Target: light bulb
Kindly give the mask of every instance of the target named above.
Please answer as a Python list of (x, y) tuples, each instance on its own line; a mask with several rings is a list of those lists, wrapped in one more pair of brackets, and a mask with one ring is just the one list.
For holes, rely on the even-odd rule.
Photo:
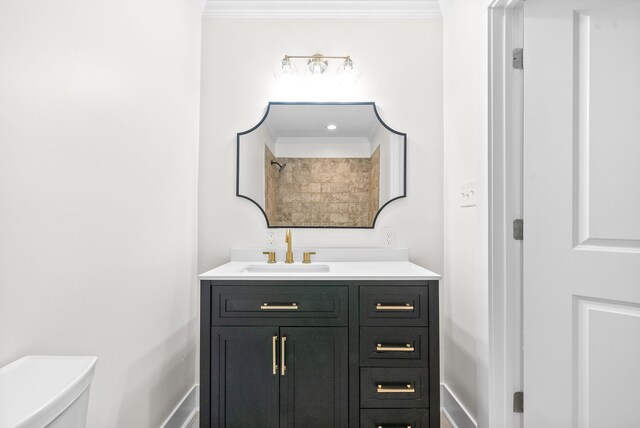
[(282, 60), (277, 63), (274, 68), (274, 75), (275, 79), (279, 82), (288, 82), (296, 79), (297, 75), (297, 69), (294, 63), (290, 59), (289, 57), (285, 56)]
[(358, 82), (360, 77), (360, 73), (359, 69), (355, 66), (352, 60), (348, 57), (338, 68), (336, 72), (339, 84), (344, 85), (354, 85)]
[(307, 67), (308, 73), (314, 80), (317, 79), (323, 75), (327, 69), (328, 65), (328, 61), (320, 54), (317, 54), (312, 57), (314, 58), (309, 59), (307, 63)]

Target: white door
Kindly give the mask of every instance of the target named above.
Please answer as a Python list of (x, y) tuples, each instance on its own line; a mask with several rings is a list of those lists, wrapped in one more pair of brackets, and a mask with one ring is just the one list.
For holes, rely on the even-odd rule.
[(640, 428), (640, 0), (531, 0), (526, 2), (524, 61), (525, 77), (524, 232), (524, 423), (526, 428)]

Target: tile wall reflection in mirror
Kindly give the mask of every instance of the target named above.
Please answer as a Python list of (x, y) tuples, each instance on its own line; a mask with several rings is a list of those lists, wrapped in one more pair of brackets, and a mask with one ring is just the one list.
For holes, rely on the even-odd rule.
[(377, 215), (388, 202), (405, 195), (405, 167), (406, 135), (391, 129), (381, 121), (373, 103), (270, 103), (263, 121), (255, 128), (238, 134), (238, 171), (237, 194), (254, 202), (262, 211), (270, 227), (307, 227), (370, 228), (374, 226)]

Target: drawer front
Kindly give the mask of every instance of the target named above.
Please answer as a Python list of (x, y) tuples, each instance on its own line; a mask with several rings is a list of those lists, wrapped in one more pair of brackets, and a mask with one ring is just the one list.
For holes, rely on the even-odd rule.
[(428, 367), (428, 328), (424, 327), (363, 327), (360, 331), (360, 366), (386, 367)]
[(365, 409), (361, 410), (361, 417), (360, 428), (428, 428), (429, 411), (426, 409)]
[(429, 407), (428, 369), (424, 368), (362, 368), (360, 374), (360, 402), (362, 408), (425, 408)]
[(428, 326), (428, 287), (412, 286), (365, 286), (360, 288), (360, 317), (361, 325), (404, 326)]
[(212, 325), (292, 325), (343, 326), (347, 325), (348, 301), (348, 290), (346, 286), (281, 286), (212, 286)]

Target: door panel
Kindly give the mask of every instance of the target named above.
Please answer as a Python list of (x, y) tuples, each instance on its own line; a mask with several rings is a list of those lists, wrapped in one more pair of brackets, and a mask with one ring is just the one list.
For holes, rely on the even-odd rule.
[(577, 413), (578, 427), (636, 427), (640, 426), (640, 417), (638, 413), (638, 394), (640, 379), (640, 368), (638, 364), (640, 353), (640, 305), (633, 305), (582, 298), (577, 298), (576, 303), (576, 331), (578, 342), (576, 359), (578, 364), (576, 381), (578, 386)]
[(526, 225), (524, 241), (524, 351), (525, 427), (631, 428), (640, 426), (640, 415), (633, 403), (640, 402), (640, 283), (640, 92), (640, 0), (537, 0), (527, 2), (525, 8), (525, 98), (524, 215)]
[(279, 428), (279, 373), (273, 374), (273, 336), (278, 336), (278, 327), (213, 327), (212, 331), (211, 344), (212, 351), (211, 384), (211, 426), (217, 428), (244, 428), (248, 427)]
[(347, 328), (299, 327), (282, 327), (280, 336), (286, 339), (284, 350), (286, 370), (281, 379), (281, 428), (348, 428), (348, 347)]
[(574, 54), (577, 59), (575, 77), (577, 84), (576, 105), (577, 117), (577, 147), (574, 153), (577, 172), (577, 190), (574, 195), (578, 200), (576, 223), (579, 229), (578, 245), (613, 247), (630, 250), (640, 249), (640, 170), (640, 86), (637, 67), (640, 63), (640, 1), (600, 2), (596, 6), (577, 11), (574, 27), (576, 42)]

